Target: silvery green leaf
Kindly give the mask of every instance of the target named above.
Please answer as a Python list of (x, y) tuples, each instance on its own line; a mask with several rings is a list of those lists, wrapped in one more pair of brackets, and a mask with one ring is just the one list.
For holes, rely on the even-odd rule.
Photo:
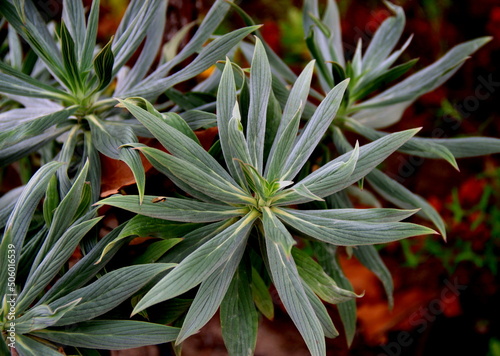
[(65, 82), (65, 78), (62, 63), (61, 54), (54, 39), (40, 15), (34, 4), (30, 1), (17, 2), (13, 4), (6, 0), (0, 0), (0, 12), (16, 30), (28, 43), (33, 50), (44, 62), (47, 66), (55, 75), (58, 80)]
[(99, 18), (100, 0), (93, 0), (88, 17), (87, 26), (85, 32), (85, 37), (80, 59), (80, 70), (83, 72), (90, 70), (92, 62), (96, 40)]
[(293, 241), (293, 238), (284, 226), (268, 208), (264, 208), (262, 220), (266, 238), (266, 249), (268, 257), (268, 262), (273, 282), (284, 305), (292, 320), (301, 334), (309, 350), (313, 356), (319, 356), (326, 355), (326, 349), (324, 337), (323, 328), (304, 290), (301, 279), (294, 261), (290, 254), (291, 247), (290, 240)]
[[(36, 340), (28, 336), (22, 335), (16, 335), (16, 349), (17, 353), (21, 356), (31, 356), (35, 355), (54, 356), (60, 356), (61, 354), (56, 348), (45, 343)], [(9, 351), (6, 355), (11, 353)]]
[(3, 149), (0, 150), (0, 167), (4, 167), (38, 150), (64, 133), (69, 128), (65, 127), (66, 128), (54, 129), (49, 129), (46, 133), (27, 139)]
[(274, 208), (273, 210), (279, 219), (301, 232), (311, 237), (334, 245), (347, 246), (368, 245), (389, 242), (409, 237), (428, 234), (435, 234), (434, 230), (418, 225), (409, 223), (393, 222), (376, 223), (345, 220), (337, 220), (320, 217), (313, 214), (308, 214), (307, 210), (301, 211), (290, 209), (282, 209)]
[(387, 127), (394, 124), (400, 120), (403, 114), (408, 107), (413, 104), (414, 100), (409, 100), (387, 106), (370, 108), (361, 110), (357, 112), (350, 116), (359, 123), (372, 128), (377, 129)]
[(338, 304), (350, 300), (359, 296), (352, 292), (338, 287), (336, 282), (324, 271), (322, 267), (305, 252), (297, 248), (293, 248), (291, 252), (297, 266), (298, 271), (301, 278), (322, 300), (332, 304)]
[[(343, 189), (364, 177), (386, 158), (417, 133), (421, 129), (412, 129), (391, 134), (366, 145), (362, 146), (359, 150), (359, 155), (353, 172), (347, 181), (337, 183), (326, 195), (328, 195)], [(305, 178), (300, 183), (307, 185), (312, 192), (316, 192), (311, 187), (312, 183), (314, 182), (333, 166), (340, 162), (346, 162), (351, 155), (350, 151), (333, 160), (328, 163)], [(340, 139), (336, 137), (341, 134), (338, 129), (334, 129), (334, 142), (337, 143)], [(348, 151), (343, 149), (343, 152)]]
[(450, 50), (440, 59), (433, 64), (425, 68), (372, 98), (354, 106), (353, 109), (357, 110), (367, 108), (385, 106), (412, 100), (434, 89), (443, 83), (443, 78), (449, 78), (449, 72), (455, 71), (462, 65), (469, 55), (476, 51), (492, 39), (488, 37), (483, 37), (474, 40), (468, 41), (454, 47)]
[[(237, 184), (234, 180), (220, 164), (197, 143), (170, 125), (168, 121), (164, 120), (160, 113), (155, 110), (149, 102), (141, 101), (147, 107), (146, 111), (134, 103), (133, 99), (128, 99), (121, 102), (140, 122), (150, 130), (164, 147), (172, 154), (193, 164), (202, 168), (206, 171), (213, 175), (218, 175), (232, 184)], [(176, 115), (174, 114), (165, 114), (168, 115)]]
[(0, 199), (0, 229), (4, 227), (19, 198), (24, 190), (25, 186), (23, 185), (10, 190), (3, 195)]
[(296, 176), (320, 141), (334, 118), (339, 108), (345, 91), (350, 80), (345, 80), (333, 88), (328, 94), (319, 106), (312, 118), (308, 120), (306, 125), (297, 139), (292, 150), (283, 167), (280, 173), (280, 180), (291, 180)]
[(336, 208), (334, 209), (307, 210), (307, 213), (319, 217), (330, 219), (370, 222), (397, 222), (405, 219), (413, 215), (418, 212), (418, 209), (412, 210), (391, 209), (381, 208), (359, 209), (340, 209)]
[(18, 125), (7, 130), (3, 130), (0, 133), (0, 149), (18, 143), (19, 141), (39, 135), (51, 127), (64, 122), (76, 111), (77, 107), (72, 107), (44, 115), (40, 115), (37, 117), (32, 117), (31, 120), (24, 120)]
[(185, 41), (189, 34), (192, 28), (196, 25), (196, 21), (192, 21), (182, 27), (163, 45), (161, 49), (161, 53), (160, 64), (164, 64), (165, 62), (169, 62), (174, 59), (178, 52), (180, 45)]
[(152, 202), (159, 197), (146, 195), (143, 204), (139, 204), (137, 197), (128, 195), (124, 196), (117, 195), (102, 200), (97, 203), (100, 205), (109, 205), (131, 211), (138, 214), (160, 219), (185, 222), (209, 222), (222, 220), (242, 215), (246, 210), (225, 205), (212, 204), (190, 199), (183, 199), (168, 197), (164, 201)]
[(230, 354), (245, 356), (250, 356), (254, 354), (257, 336), (258, 320), (258, 315), (252, 297), (252, 291), (250, 287), (250, 280), (244, 267), (240, 265), (233, 277), (229, 288), (222, 301), (220, 309), (220, 321), (222, 334), (225, 346)]
[(385, 3), (396, 16), (392, 16), (386, 19), (379, 27), (371, 40), (369, 45), (366, 50), (363, 57), (363, 71), (369, 71), (385, 60), (393, 50), (399, 41), (405, 26), (405, 15), (402, 7), (398, 6), (386, 1)]
[(442, 139), (415, 138), (414, 140), (423, 145), (437, 145), (445, 147), (456, 158), (460, 158), (480, 156), (484, 155), (500, 153), (500, 139), (487, 137), (466, 137), (462, 138)]
[(206, 280), (202, 282), (200, 286), (185, 318), (178, 336), (176, 342), (177, 346), (190, 336), (199, 331), (215, 314), (228, 290), (245, 250), (245, 245), (240, 245), (226, 262), (215, 270)]
[[(275, 205), (287, 205), (307, 202), (320, 199), (326, 196), (330, 195), (339, 190), (338, 187), (339, 185), (349, 181), (356, 167), (359, 156), (359, 148), (357, 145), (347, 161), (337, 162), (333, 164), (328, 164), (328, 168), (323, 169), (321, 172), (317, 173), (319, 170), (312, 173), (292, 187), (285, 190), (276, 196)], [(304, 194), (304, 192), (309, 192), (309, 194)]]
[[(415, 138), (411, 138), (397, 150), (409, 154), (429, 158), (437, 158), (444, 159), (450, 163), (455, 169), (459, 169), (454, 156), (446, 146), (440, 145), (439, 140), (435, 140)], [(348, 119), (347, 126), (363, 136), (372, 140), (378, 139), (387, 135), (387, 133), (374, 130), (359, 123), (354, 120)], [(499, 145), (499, 153), (500, 151), (500, 143)]]
[(150, 306), (179, 295), (193, 288), (205, 280), (220, 266), (230, 259), (233, 255), (241, 246), (245, 244), (250, 231), (256, 218), (256, 213), (250, 213), (224, 230), (204, 244), (195, 251), (189, 255), (176, 267), (159, 282), (139, 301), (134, 310), (134, 314), (139, 312)]
[(399, 207), (406, 209), (420, 208), (418, 215), (432, 221), (445, 240), (446, 238), (446, 226), (439, 214), (426, 200), (412, 192), (396, 181), (390, 178), (379, 170), (374, 170), (367, 176), (367, 180), (377, 193), (381, 195), (385, 199)]
[[(181, 237), (201, 226), (200, 224), (180, 223), (162, 219), (154, 218), (142, 215), (136, 215), (126, 223), (124, 228), (119, 235), (105, 246), (102, 251), (101, 258), (108, 253), (108, 251), (115, 249), (115, 245), (121, 245), (125, 239), (131, 236), (143, 237), (148, 236), (156, 237), (169, 240), (176, 237)], [(145, 255), (145, 253), (138, 257), (139, 260)], [(156, 198), (152, 199), (153, 204), (157, 198)], [(100, 259), (95, 263), (101, 263)], [(162, 197), (158, 200), (161, 200), (165, 197)]]
[(203, 128), (212, 127), (216, 125), (217, 120), (217, 116), (214, 114), (206, 112), (199, 110), (189, 110), (179, 115), (186, 121), (186, 122), (192, 130), (195, 130)]
[[(336, 253), (337, 247), (320, 242), (314, 244), (315, 249), (318, 261), (324, 269), (338, 284), (342, 289), (353, 291), (353, 288), (350, 282), (345, 276), (339, 263), (337, 260)], [(357, 321), (356, 305), (355, 298), (342, 303), (337, 304), (338, 311), (343, 324), (348, 346), (351, 346), (356, 330), (356, 319)]]
[(325, 58), (323, 52), (319, 47), (317, 37), (324, 35), (321, 31), (317, 29), (311, 29), (306, 39), (307, 47), (312, 56), (315, 60), (320, 73), (319, 78), (321, 87), (324, 92), (328, 92), (334, 85), (331, 67)]
[(20, 70), (22, 69), (23, 59), (23, 55), (22, 46), (18, 35), (13, 27), (9, 23), (8, 28), (8, 41), (9, 55), (8, 53), (10, 65), (14, 68)]
[(76, 46), (76, 50), (77, 58), (81, 59), (81, 55), (84, 47), (86, 27), (85, 22), (85, 11), (83, 5), (81, 1), (72, 1), (64, 0), (63, 3), (62, 19), (66, 25), (69, 32), (74, 41)]
[(122, 20), (113, 42), (112, 51), (115, 55), (115, 59), (112, 72), (112, 76), (116, 75), (119, 69), (127, 62), (143, 41), (143, 40), (157, 13), (161, 9), (161, 5), (165, 0), (158, 0), (140, 1), (136, 0), (129, 6), (125, 15)]
[(144, 78), (154, 61), (162, 43), (163, 37), (163, 32), (161, 29), (165, 28), (167, 5), (168, 1), (161, 1), (153, 16), (154, 16), (150, 26), (147, 29), (145, 42), (140, 54), (132, 69), (127, 74), (124, 81), (118, 81), (115, 93), (116, 96), (120, 96), (120, 93), (127, 90), (135, 85)]
[(35, 300), (38, 295), (56, 275), (64, 264), (70, 258), (81, 239), (85, 236), (87, 232), (99, 222), (102, 218), (96, 218), (72, 226), (64, 233), (48, 252), (40, 262), (36, 264), (37, 268), (32, 270), (29, 275), (24, 287), (18, 298), (17, 311), (22, 312)]
[(240, 177), (240, 180), (243, 179), (237, 165), (233, 160), (235, 156), (234, 148), (231, 146), (229, 135), (229, 122), (235, 115), (240, 116), (239, 109), (237, 104), (236, 87), (232, 65), (229, 59), (227, 57), (217, 94), (217, 124), (219, 132), (220, 141), (225, 161), (229, 171), (233, 177)]
[(151, 76), (156, 79), (158, 79), (166, 76), (172, 68), (186, 59), (194, 53), (202, 51), (204, 44), (218, 27), (225, 17), (232, 3), (232, 0), (216, 0), (206, 15), (195, 34), (188, 43), (174, 59), (159, 67)]
[(67, 98), (67, 95), (62, 94), (57, 90), (50, 89), (33, 84), (34, 80), (27, 81), (23, 79), (8, 74), (0, 73), (0, 92), (9, 94), (32, 97), (41, 98), (46, 98), (59, 100)]
[(130, 320), (100, 320), (80, 323), (71, 328), (47, 329), (38, 331), (33, 333), (34, 336), (57, 343), (75, 347), (80, 347), (92, 349), (120, 350), (150, 345), (167, 343), (173, 341), (177, 336), (180, 329), (164, 325)]
[(46, 188), (49, 183), (52, 176), (55, 172), (63, 163), (52, 161), (41, 167), (33, 176), (23, 190), (16, 203), (14, 208), (7, 221), (4, 233), (4, 240), (8, 235), (12, 239), (12, 243), (16, 246), (17, 253), (20, 254), (29, 225), (36, 208), (45, 193)]
[(157, 162), (168, 169), (178, 178), (196, 190), (216, 199), (227, 203), (244, 204), (253, 203), (256, 199), (240, 187), (230, 182), (215, 174), (210, 174), (189, 162), (154, 148), (146, 147), (140, 147), (134, 146), (139, 149), (151, 163)]
[(156, 263), (154, 264), (144, 264), (124, 267), (105, 274), (94, 282), (82, 288), (75, 290), (68, 294), (50, 303), (51, 308), (56, 309), (73, 301), (79, 299), (80, 301), (77, 305), (63, 315), (53, 326), (63, 326), (93, 319), (107, 312), (117, 306), (135, 293), (157, 275), (168, 269), (173, 268), (176, 264), (170, 264)]
[(32, 308), (16, 320), (16, 332), (20, 334), (26, 334), (35, 330), (45, 329), (46, 328), (52, 326), (62, 317), (76, 306), (82, 299), (76, 299), (55, 309), (45, 304), (38, 305)]
[(249, 148), (252, 158), (252, 162), (259, 172), (262, 172), (263, 166), (264, 143), (266, 124), (266, 115), (271, 88), (271, 71), (264, 47), (260, 40), (256, 37), (256, 42), (254, 56), (252, 61), (250, 77), (250, 103), (248, 115), (247, 132), (247, 137), (249, 140)]
[(272, 146), (269, 155), (265, 171), (265, 176), (271, 181), (279, 178), (283, 166), (285, 162), (283, 154), (287, 155), (291, 149), (292, 139), (295, 140), (298, 128), (298, 121), (302, 115), (308, 95), (314, 67), (314, 61), (311, 61), (305, 68), (295, 82), (288, 96), (281, 120)]
[(324, 304), (320, 298), (315, 294), (311, 288), (307, 283), (303, 282), (303, 286), (304, 290), (315, 313), (322, 327), (324, 336), (330, 338), (336, 338), (339, 334), (332, 321)]
[[(331, 58), (326, 59), (337, 62), (343, 67), (345, 66), (345, 61), (344, 57), (343, 48), (341, 26), (339, 10), (337, 4), (335, 0), (327, 0), (327, 6), (323, 16), (322, 21), (329, 30), (330, 28), (330, 35), (327, 43), (331, 54)], [(321, 35), (318, 39), (322, 41)]]
[[(123, 245), (125, 241), (118, 242), (107, 252), (106, 256), (100, 259), (102, 249), (117, 237), (124, 227), (124, 223), (114, 229), (100, 240), (90, 251), (53, 284), (49, 290), (42, 296), (38, 303), (48, 304), (57, 299), (83, 286), (89, 281), (98, 273)], [(100, 263), (97, 263), (98, 259)]]
[(168, 77), (159, 79), (151, 79), (147, 78), (129, 91), (122, 93), (122, 97), (133, 96), (156, 97), (164, 91), (172, 87), (177, 84), (192, 78), (207, 69), (221, 59), (246, 36), (256, 30), (260, 26), (247, 27), (231, 32), (216, 39), (203, 48), (196, 58), (186, 67)]
[(32, 271), (34, 271), (53, 245), (71, 225), (76, 218), (76, 212), (82, 200), (82, 194), (86, 180), (87, 175), (89, 168), (89, 161), (87, 161), (74, 180), (70, 189), (62, 199), (60, 204), (54, 211), (51, 224), (46, 238), (33, 264)]
[(365, 266), (373, 272), (379, 278), (383, 285), (388, 299), (389, 308), (392, 309), (394, 305), (394, 300), (393, 295), (394, 287), (392, 277), (390, 272), (384, 263), (374, 246), (359, 246), (354, 249), (354, 254), (359, 261)]

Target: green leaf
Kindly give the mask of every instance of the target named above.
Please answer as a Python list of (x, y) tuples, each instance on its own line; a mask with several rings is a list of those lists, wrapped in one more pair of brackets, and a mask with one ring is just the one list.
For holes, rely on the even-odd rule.
[(406, 219), (419, 211), (419, 209), (409, 210), (379, 208), (361, 209), (343, 209), (335, 208), (333, 209), (307, 210), (307, 214), (327, 219), (344, 220), (379, 223), (388, 222), (397, 222)]
[(61, 49), (62, 57), (67, 79), (71, 89), (74, 93), (78, 93), (82, 86), (79, 70), (78, 63), (77, 55), (74, 41), (65, 24), (64, 21), (61, 25), (60, 40), (61, 38)]
[(323, 300), (332, 304), (336, 304), (344, 302), (359, 296), (352, 292), (338, 287), (336, 282), (328, 275), (325, 272), (321, 266), (311, 258), (308, 254), (301, 250), (294, 247), (291, 252), (297, 266), (297, 269), (302, 280)]
[(90, 10), (88, 18), (87, 29), (86, 27), (84, 42), (81, 54), (80, 72), (84, 72), (91, 69), (92, 64), (93, 52), (95, 47), (99, 18), (100, 0), (93, 0)]
[(68, 118), (71, 115), (76, 111), (76, 107), (70, 107), (70, 108), (39, 116), (28, 121), (24, 121), (11, 129), (1, 132), (0, 133), (0, 149), (10, 146), (26, 139), (34, 137), (39, 135), (51, 127), (65, 122)]
[[(287, 152), (290, 144), (288, 141), (296, 136), (296, 131), (292, 130), (298, 124), (298, 120), (302, 115), (308, 95), (314, 67), (314, 61), (311, 61), (304, 69), (295, 82), (286, 102), (283, 113), (269, 156), (265, 172), (266, 178), (271, 181), (278, 178), (283, 166), (285, 162), (274, 158), (277, 153), (281, 156), (283, 152)], [(289, 125), (293, 122), (292, 126)]]
[(52, 222), (50, 226), (48, 234), (41, 249), (36, 258), (32, 269), (35, 269), (48, 252), (52, 246), (67, 230), (75, 220), (75, 214), (82, 200), (82, 193), (85, 185), (85, 181), (89, 167), (89, 161), (87, 160), (85, 164), (75, 179), (71, 188), (64, 197), (59, 205), (54, 212)]
[(82, 300), (76, 306), (64, 314), (54, 325), (61, 326), (77, 323), (95, 318), (111, 310), (130, 297), (150, 281), (157, 275), (175, 266), (175, 264), (168, 264), (156, 263), (154, 264), (145, 264), (123, 267), (117, 270), (107, 273), (96, 281), (87, 286), (74, 291), (50, 303), (51, 308), (56, 309), (73, 301), (78, 299)]
[(252, 196), (237, 185), (235, 185), (219, 176), (208, 173), (189, 162), (154, 148), (144, 147), (140, 147), (136, 146), (155, 167), (156, 162), (170, 170), (175, 176), (193, 188), (215, 199), (223, 201), (227, 203), (244, 204), (253, 203), (255, 199)]
[[(409, 154), (423, 157), (444, 159), (452, 165), (456, 170), (458, 167), (455, 158), (450, 150), (444, 146), (439, 144), (439, 140), (428, 140), (417, 138), (412, 138), (399, 148), (399, 151)], [(356, 132), (372, 140), (376, 140), (389, 134), (374, 130), (359, 123), (354, 120), (348, 119), (347, 122), (347, 127), (352, 129)], [(500, 143), (499, 145), (499, 152), (500, 150)]]
[[(319, 262), (327, 273), (337, 282), (340, 287), (346, 290), (353, 291), (353, 288), (349, 280), (345, 276), (337, 260), (336, 253), (337, 247), (320, 242), (318, 243), (314, 243), (316, 253)], [(357, 318), (356, 307), (356, 302), (354, 298), (350, 300), (336, 305), (337, 306), (344, 328), (348, 345), (351, 345), (356, 332), (356, 322)]]
[(461, 158), (481, 156), (486, 155), (500, 153), (500, 139), (487, 137), (467, 137), (465, 138), (439, 139), (415, 138), (413, 140), (423, 145), (438, 145), (443, 147), (450, 151), (455, 158)]
[(203, 48), (195, 59), (186, 67), (172, 75), (166, 78), (156, 79), (147, 81), (148, 79), (129, 91), (122, 94), (122, 97), (131, 96), (143, 96), (148, 98), (157, 96), (167, 89), (172, 87), (177, 84), (192, 78), (212, 66), (219, 60), (223, 59), (225, 55), (245, 37), (260, 27), (258, 26), (253, 26), (236, 30), (220, 37), (211, 42)]
[(449, 51), (440, 59), (433, 64), (423, 69), (374, 97), (353, 107), (357, 110), (364, 108), (368, 108), (384, 106), (416, 99), (418, 97), (434, 89), (439, 86), (464, 63), (468, 56), (476, 51), (492, 39), (488, 37), (484, 37), (469, 41), (454, 47)]
[(343, 161), (332, 164), (328, 164), (328, 168), (319, 169), (300, 181), (295, 185), (285, 190), (276, 196), (275, 205), (288, 205), (296, 203), (301, 203), (315, 200), (319, 200), (324, 197), (330, 195), (339, 190), (338, 187), (339, 185), (349, 181), (356, 167), (360, 152), (359, 148), (357, 145), (346, 162)]
[(394, 287), (392, 277), (390, 272), (384, 263), (375, 247), (371, 246), (360, 246), (354, 250), (354, 254), (359, 261), (365, 266), (373, 272), (379, 278), (383, 285), (387, 295), (388, 300), (389, 308), (393, 309), (394, 303), (393, 293)]
[(172, 238), (164, 240), (157, 241), (148, 246), (148, 248), (139, 256), (132, 261), (132, 264), (137, 264), (154, 263), (170, 249), (183, 240), (182, 238)]
[(150, 345), (166, 343), (174, 340), (177, 336), (179, 329), (173, 327), (157, 324), (128, 320), (100, 320), (80, 323), (71, 328), (49, 329), (34, 332), (33, 335), (54, 342), (75, 347), (81, 347), (93, 349), (116, 350), (120, 350)]
[[(102, 252), (101, 257), (108, 253), (109, 250), (112, 250), (117, 243), (121, 243), (126, 238), (132, 236), (144, 237), (149, 236), (167, 239), (165, 243), (159, 242), (151, 245), (146, 252), (137, 258), (135, 263), (148, 263), (146, 262), (138, 262), (155, 256), (160, 257), (170, 248), (182, 240), (175, 237), (181, 237), (201, 226), (200, 224), (179, 223), (147, 216), (137, 215), (126, 223), (125, 227), (115, 239), (105, 246)], [(157, 249), (153, 249), (154, 244)], [(143, 204), (141, 208), (145, 206)]]
[(93, 63), (96, 74), (99, 80), (99, 83), (95, 91), (100, 91), (104, 89), (111, 82), (112, 78), (112, 74), (114, 62), (115, 58), (112, 49), (112, 43), (113, 39), (111, 39), (102, 49), (96, 56)]
[(267, 207), (263, 212), (262, 221), (266, 238), (266, 248), (269, 266), (273, 282), (284, 305), (289, 315), (304, 339), (309, 350), (313, 356), (320, 356), (326, 354), (326, 350), (323, 330), (322, 326), (311, 305), (304, 289), (294, 261), (290, 254), (291, 245), (290, 243), (293, 239), (284, 226)]
[[(375, 169), (367, 176), (367, 180), (374, 189), (387, 200), (399, 207), (405, 209), (411, 209), (420, 208), (419, 215), (433, 222), (442, 236), (446, 241), (446, 229), (445, 224), (437, 211), (424, 199), (410, 191), (406, 188), (377, 169)], [(339, 129), (335, 129), (334, 132), (334, 137), (336, 140), (337, 147), (341, 152), (345, 152), (351, 148), (349, 144)], [(371, 143), (374, 144), (381, 140), (390, 136), (390, 135)]]
[(239, 246), (225, 263), (217, 268), (206, 280), (202, 282), (196, 294), (196, 296), (185, 318), (180, 332), (176, 341), (177, 345), (181, 344), (187, 338), (197, 332), (213, 317), (220, 305), (228, 289), (245, 250), (245, 244)]
[(250, 356), (254, 354), (257, 336), (258, 320), (258, 315), (252, 299), (252, 290), (250, 284), (250, 280), (247, 275), (244, 267), (240, 265), (231, 281), (229, 288), (221, 304), (220, 311), (220, 315), (221, 329), (224, 343), (230, 355)]
[(37, 341), (32, 338), (22, 335), (18, 334), (16, 337), (16, 349), (17, 353), (21, 356), (31, 356), (35, 355), (54, 356), (61, 356), (61, 354), (54, 346), (38, 341)]
[(50, 306), (43, 304), (35, 306), (16, 320), (16, 332), (20, 334), (26, 334), (36, 330), (44, 329), (54, 325), (62, 317), (76, 306), (82, 299), (76, 299), (65, 305), (62, 305), (56, 309), (52, 309)]
[(55, 175), (51, 178), (46, 191), (45, 198), (43, 204), (43, 214), (46, 226), (50, 226), (53, 218), (54, 212), (57, 208), (60, 202), (60, 199), (58, 189), (58, 181)]
[(379, 223), (328, 219), (309, 214), (305, 211), (301, 211), (290, 209), (282, 209), (274, 208), (273, 210), (280, 219), (294, 228), (311, 237), (334, 245), (347, 246), (367, 245), (394, 241), (405, 238), (415, 236), (435, 233), (433, 230), (426, 227), (410, 223), (390, 222)]
[(24, 186), (20, 186), (10, 190), (0, 197), (0, 229), (4, 227), (19, 198), (23, 191)]
[(274, 319), (274, 304), (271, 296), (269, 291), (269, 287), (265, 283), (262, 278), (254, 268), (252, 268), (251, 283), (250, 288), (251, 286), (252, 297), (255, 304), (258, 309), (267, 319), (272, 320)]
[(314, 311), (318, 319), (321, 324), (325, 337), (334, 338), (338, 336), (339, 334), (332, 321), (325, 306), (321, 300), (313, 291), (309, 285), (303, 281), (303, 287)]
[(271, 71), (264, 46), (260, 40), (256, 37), (256, 42), (253, 60), (252, 61), (250, 75), (250, 103), (248, 116), (247, 133), (247, 137), (249, 140), (249, 149), (253, 164), (262, 174), (263, 165), (264, 143), (266, 124), (266, 115), (271, 88)]
[(205, 280), (220, 266), (230, 258), (241, 246), (245, 244), (249, 233), (256, 218), (256, 213), (253, 212), (248, 214), (237, 222), (233, 224), (205, 243), (188, 256), (171, 272), (153, 287), (139, 302), (136, 306), (133, 313), (137, 313), (145, 309), (150, 306), (179, 295), (189, 290)]
[(99, 264), (96, 262), (99, 258), (104, 247), (111, 241), (122, 231), (124, 224), (122, 224), (114, 229), (100, 240), (90, 251), (53, 284), (49, 290), (44, 293), (44, 294), (38, 302), (39, 303), (49, 304), (56, 299), (61, 297), (84, 285), (96, 275), (116, 253), (125, 241), (117, 243), (114, 246), (100, 262)]
[(107, 156), (113, 159), (118, 159), (126, 163), (132, 172), (138, 188), (139, 196), (139, 201), (142, 203), (144, 195), (145, 185), (145, 174), (144, 167), (140, 158), (140, 154), (136, 151), (127, 147), (122, 146), (126, 144), (137, 142), (138, 140), (130, 127), (122, 125), (117, 125), (107, 124), (92, 114), (86, 117), (91, 127), (92, 140), (93, 144), (98, 151)]
[(285, 163), (281, 172), (279, 180), (291, 180), (296, 176), (320, 141), (334, 118), (339, 108), (345, 91), (350, 80), (345, 80), (332, 89), (321, 103), (311, 119), (307, 123), (301, 134), (299, 135), (291, 153)]
[[(72, 38), (72, 40), (76, 46), (75, 53), (78, 59), (80, 59), (84, 45), (86, 33), (85, 18), (85, 11), (82, 2), (78, 1), (73, 1), (63, 0), (63, 9), (62, 18), (64, 23), (67, 27), (66, 31), (67, 30)], [(64, 50), (63, 53), (64, 56)]]
[(185, 222), (197, 222), (195, 223), (218, 221), (245, 214), (247, 210), (243, 208), (237, 208), (225, 205), (212, 204), (190, 199), (183, 199), (167, 197), (165, 201), (160, 201), (154, 204), (153, 200), (159, 198), (155, 196), (146, 196), (143, 205), (139, 204), (137, 197), (131, 196), (113, 196), (96, 203), (100, 205), (109, 205), (131, 211), (138, 214), (160, 219)]
[[(81, 240), (91, 228), (93, 228), (102, 218), (95, 218), (72, 226), (62, 235), (39, 263), (36, 268), (31, 270), (24, 287), (18, 298), (17, 311), (21, 312), (33, 302), (39, 294), (57, 274), (61, 268), (67, 261), (73, 253)], [(41, 251), (37, 257), (39, 258)]]
[(12, 239), (12, 243), (16, 246), (16, 253), (20, 254), (29, 225), (35, 210), (38, 204), (42, 198), (53, 174), (63, 163), (52, 161), (41, 167), (33, 176), (28, 183), (19, 197), (15, 206), (6, 224), (4, 235), (4, 240), (8, 235)]
[(420, 208), (419, 215), (434, 223), (436, 227), (446, 241), (446, 226), (439, 214), (426, 200), (412, 192), (396, 181), (390, 178), (379, 170), (374, 170), (367, 176), (367, 180), (376, 192), (382, 196), (385, 199), (399, 207), (406, 209)]
[(374, 68), (380, 63), (386, 59), (396, 46), (403, 32), (405, 25), (405, 16), (403, 8), (395, 5), (389, 2), (384, 2), (396, 16), (392, 16), (386, 19), (379, 27), (375, 33), (368, 46), (363, 57), (363, 71), (369, 71)]
[(350, 100), (354, 101), (363, 99), (364, 98), (371, 93), (393, 81), (403, 75), (409, 70), (417, 63), (418, 59), (414, 59), (400, 65), (396, 66), (385, 72), (381, 74), (377, 77), (371, 80), (364, 85), (356, 85), (357, 91), (355, 88), (352, 92), (352, 95), (350, 96)]
[[(163, 120), (161, 114), (157, 112), (151, 104), (143, 99), (136, 99), (132, 98), (120, 102), (123, 106), (147, 128), (171, 154), (202, 168), (213, 175), (219, 175), (223, 179), (228, 181), (232, 184), (237, 184), (234, 180), (220, 164), (197, 143), (171, 125), (172, 121)], [(147, 110), (140, 107), (139, 104), (145, 106)]]

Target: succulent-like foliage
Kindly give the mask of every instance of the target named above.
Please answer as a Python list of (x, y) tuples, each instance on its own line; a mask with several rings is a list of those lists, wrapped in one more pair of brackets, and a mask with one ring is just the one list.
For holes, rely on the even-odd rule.
[[(145, 175), (137, 151), (118, 148), (125, 143), (137, 142), (137, 135), (144, 132), (138, 124), (116, 114), (113, 108), (116, 103), (115, 97), (122, 98), (133, 95), (141, 95), (153, 100), (168, 89), (181, 82), (190, 79), (210, 67), (255, 28), (243, 28), (219, 37), (206, 46), (202, 47), (223, 19), (229, 7), (226, 1), (216, 1), (190, 42), (176, 56), (163, 56), (155, 68), (155, 56), (161, 49), (166, 18), (167, 0), (132, 1), (127, 10), (115, 34), (105, 46), (100, 49), (96, 48), (96, 41), (100, 4), (98, 0), (93, 1), (86, 22), (83, 4), (80, 0), (63, 1), (62, 21), (54, 27), (52, 23), (46, 24), (32, 1), (16, 1), (1, 0), (0, 13), (10, 24), (8, 63), (0, 61), (0, 93), (12, 100), (12, 110), (0, 115), (0, 168), (44, 147), (44, 161), (55, 159), (72, 164), (58, 170), (57, 175), (62, 182), (61, 193), (66, 193), (71, 184), (67, 176), (75, 166), (78, 171), (89, 158), (93, 167), (90, 178), (95, 202), (100, 191), (100, 168), (98, 154), (125, 161), (134, 174), (141, 197), (144, 191)], [(189, 64), (177, 72), (172, 71), (174, 67), (197, 52), (200, 54)], [(23, 59), (19, 36), (30, 45), (30, 51)], [(140, 53), (132, 68), (126, 66), (127, 62), (140, 48)], [(64, 141), (61, 151), (51, 145), (56, 139)], [(175, 43), (172, 43), (170, 52), (176, 53)], [(16, 107), (15, 101), (25, 107)]]
[[(240, 106), (244, 104), (238, 98), (233, 70), (242, 71), (227, 58), (217, 96), (217, 118), (224, 165), (220, 164), (193, 139), (193, 135), (176, 114), (168, 114), (166, 119), (142, 99), (126, 99), (120, 103), (151, 131), (169, 153), (142, 145), (133, 144), (158, 170), (164, 173), (192, 198), (168, 198), (156, 203), (154, 197), (146, 197), (141, 206), (135, 196), (114, 196), (99, 202), (155, 218), (196, 223), (216, 222), (189, 233), (177, 247), (186, 246), (185, 258), (135, 305), (134, 314), (151, 306), (178, 296), (199, 285), (196, 296), (187, 314), (176, 342), (180, 343), (201, 328), (221, 305), (221, 319), (226, 345), (232, 354), (252, 354), (255, 343), (257, 321), (250, 286), (256, 284), (249, 272), (259, 267), (253, 265), (252, 255), (266, 266), (261, 271), (261, 279), (273, 282), (284, 305), (313, 355), (323, 355), (325, 351), (324, 336), (332, 337), (338, 334), (318, 297), (332, 304), (356, 297), (353, 293), (340, 288), (311, 257), (294, 248), (296, 232), (306, 238), (337, 246), (355, 246), (376, 244), (434, 232), (426, 227), (400, 221), (416, 211), (385, 209), (356, 210), (352, 209), (299, 210), (287, 206), (321, 200), (360, 180), (378, 164), (412, 137), (419, 130), (410, 130), (389, 135), (362, 147), (357, 147), (303, 178), (294, 181), (335, 117), (349, 80), (340, 83), (329, 92), (305, 126), (299, 131), (299, 124), (309, 91), (314, 63), (310, 63), (301, 74), (294, 85), (283, 111), (267, 115), (270, 96), (271, 71), (263, 45), (257, 39), (248, 86), (247, 116), (243, 125)], [(266, 135), (266, 125), (277, 126), (275, 136)], [(235, 314), (239, 309), (250, 319), (235, 321)], [(201, 238), (197, 246), (190, 240)]]
[[(121, 318), (93, 320), (112, 310), (135, 294), (157, 275), (175, 265), (166, 263), (132, 265), (113, 270), (96, 279), (96, 275), (103, 272), (103, 268), (119, 250), (125, 239), (114, 245), (100, 262), (96, 264), (106, 246), (123, 232), (123, 226), (118, 227), (97, 242), (95, 229), (102, 218), (97, 216), (96, 208), (90, 210), (91, 198), (90, 186), (85, 182), (89, 169), (88, 162), (82, 169), (65, 196), (59, 197), (55, 173), (62, 164), (58, 162), (50, 162), (39, 169), (24, 189), (7, 221), (0, 247), (0, 255), (3, 262), (0, 268), (1, 296), (0, 321), (4, 337), (0, 340), (2, 354), (9, 354), (7, 345), (14, 346), (20, 356), (45, 355), (59, 355), (57, 344), (87, 348), (110, 349), (114, 350), (172, 341), (177, 337), (179, 329), (163, 325), (129, 320), (127, 313)], [(68, 261), (79, 245), (86, 255), (64, 273)], [(44, 197), (42, 224), (28, 224), (35, 213), (35, 208)], [(52, 281), (58, 276), (57, 283)]]

